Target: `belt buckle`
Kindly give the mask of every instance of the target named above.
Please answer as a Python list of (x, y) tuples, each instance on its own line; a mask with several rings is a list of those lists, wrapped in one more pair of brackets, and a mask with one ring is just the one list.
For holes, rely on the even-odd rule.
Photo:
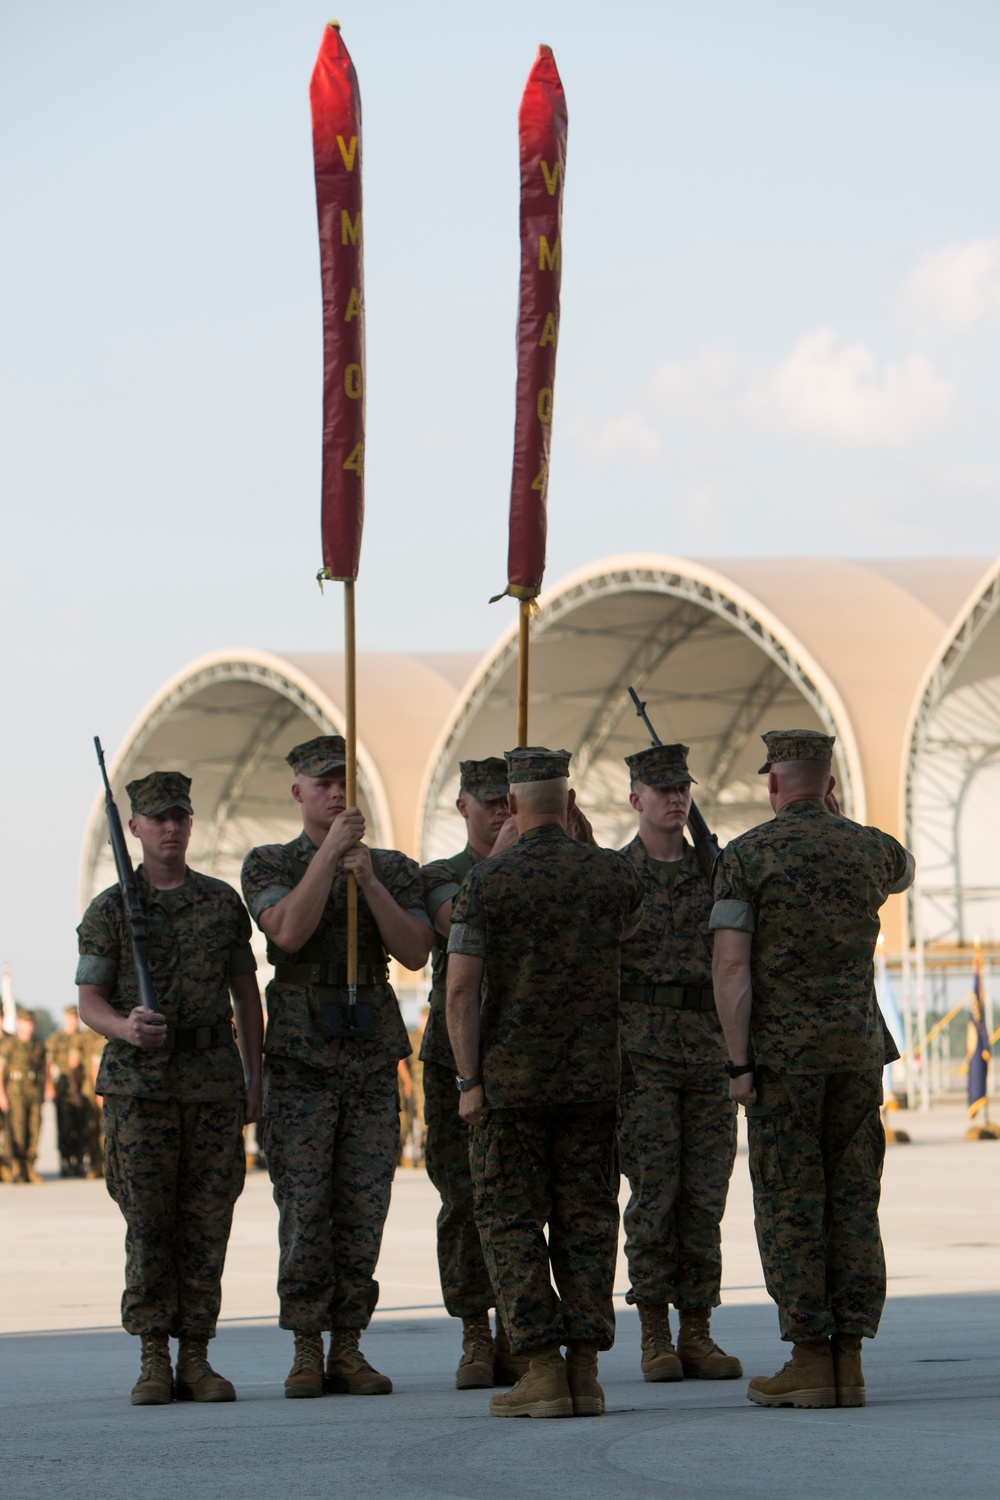
[(655, 982), (649, 982), (644, 985), (644, 1003), (651, 1005), (656, 1004), (656, 989), (657, 987)]
[(195, 1050), (203, 1050), (211, 1047), (213, 1039), (214, 1028), (207, 1026), (200, 1026), (195, 1028), (194, 1035), (194, 1046)]

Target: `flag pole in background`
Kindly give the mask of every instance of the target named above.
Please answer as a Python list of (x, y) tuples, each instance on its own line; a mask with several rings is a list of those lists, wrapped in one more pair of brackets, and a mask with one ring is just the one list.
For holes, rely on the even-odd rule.
[(12, 980), (10, 963), (4, 963), (0, 988), (0, 996), (2, 996), (2, 1031), (7, 1034), (16, 1034), (17, 1029), (16, 1018), (16, 1003)]
[(542, 584), (545, 564), (547, 521), (547, 496), (553, 410), (553, 394), (559, 328), (562, 257), (561, 226), (568, 120), (564, 91), (550, 47), (540, 46), (521, 100), (518, 119), (520, 170), (520, 232), (521, 260), (517, 336), (517, 376), (514, 451), (509, 520), (508, 584), (503, 593), (520, 601), (517, 701), (517, 744), (526, 745), (528, 737), (530, 622)]
[[(356, 72), (335, 20), (326, 27), (309, 85), (320, 248), (323, 315), (322, 566), (317, 578), (344, 583), (346, 805), (358, 806), (357, 771), (355, 593), (364, 515), (365, 367), (362, 205), (361, 103)], [(357, 973), (357, 885), (353, 875), (347, 877), (347, 978), (349, 1017), (356, 1013)]]

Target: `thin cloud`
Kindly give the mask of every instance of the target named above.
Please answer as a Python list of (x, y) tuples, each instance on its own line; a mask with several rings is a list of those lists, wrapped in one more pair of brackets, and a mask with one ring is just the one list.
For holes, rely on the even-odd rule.
[(1000, 320), (1000, 238), (951, 243), (925, 255), (909, 277), (900, 297), (900, 310), (904, 321), (923, 328), (934, 327), (959, 332), (987, 323), (992, 325)]

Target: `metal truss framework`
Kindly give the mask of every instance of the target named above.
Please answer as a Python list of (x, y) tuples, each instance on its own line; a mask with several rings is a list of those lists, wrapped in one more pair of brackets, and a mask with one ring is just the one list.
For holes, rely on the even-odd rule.
[(956, 679), (970, 652), (1000, 613), (1000, 572), (973, 607), (932, 674), (919, 705), (908, 750), (905, 789), (905, 824), (907, 845), (918, 851), (918, 880), (907, 899), (908, 926), (921, 949), (925, 943), (969, 941), (972, 910), (977, 903), (1000, 898), (1000, 887), (968, 885), (964, 882), (960, 830), (966, 799), (976, 777), (1000, 759), (1000, 673), (956, 687)]
[[(608, 633), (606, 629), (573, 621), (573, 615), (585, 605), (613, 595), (642, 593), (662, 595), (688, 607), (667, 612), (651, 627), (643, 626), (625, 663), (621, 682), (631, 680), (639, 692), (669, 655), (697, 636), (700, 641), (714, 631), (721, 640), (732, 629), (752, 641), (769, 659), (763, 671), (734, 704), (731, 720), (714, 750), (707, 803), (714, 810), (726, 785), (726, 777), (753, 729), (755, 719), (790, 682), (807, 702), (828, 734), (835, 735), (838, 727), (829, 704), (802, 664), (759, 617), (719, 587), (685, 574), (650, 566), (631, 566), (580, 579), (543, 606), (531, 626), (534, 641), (570, 638), (581, 641)], [(513, 710), (513, 687), (498, 693), (498, 685), (516, 664), (518, 645), (515, 633), (493, 657), (460, 710), (439, 753), (428, 786), (423, 815), (422, 848), (427, 851), (434, 820), (445, 810), (456, 781), (454, 765), (469, 727), (490, 699), (497, 706)], [(574, 774), (579, 786), (586, 782), (588, 811), (611, 816), (622, 811), (620, 800), (604, 784), (602, 752), (629, 706), (618, 690), (612, 699), (606, 686), (588, 692), (531, 694), (531, 702), (559, 702), (588, 706), (592, 711), (581, 743), (574, 753)], [(855, 790), (839, 741), (835, 751), (835, 770), (844, 795), (844, 809), (850, 816), (855, 806)], [(732, 691), (705, 689), (696, 700), (733, 701)], [(616, 629), (618, 638), (629, 632)], [(734, 800), (733, 811), (743, 804)]]
[[(132, 768), (161, 726), (216, 715), (230, 717), (232, 708), (195, 702), (199, 696), (216, 687), (240, 682), (262, 688), (277, 696), (274, 704), (258, 718), (237, 759), (227, 756), (224, 763), (229, 772), (198, 860), (208, 873), (216, 873), (224, 856), (223, 841), (228, 820), (238, 806), (246, 803), (246, 795), (255, 775), (280, 735), (300, 713), (315, 726), (317, 733), (341, 733), (341, 728), (301, 686), (276, 668), (257, 662), (235, 660), (215, 662), (184, 677), (158, 702), (130, 741), (114, 779), (121, 784), (129, 777)], [(107, 840), (102, 821), (93, 826), (87, 856), (87, 871), (91, 881)], [(359, 788), (376, 822), (378, 804), (363, 766), (358, 766)], [(219, 757), (188, 760), (191, 765), (219, 765)]]

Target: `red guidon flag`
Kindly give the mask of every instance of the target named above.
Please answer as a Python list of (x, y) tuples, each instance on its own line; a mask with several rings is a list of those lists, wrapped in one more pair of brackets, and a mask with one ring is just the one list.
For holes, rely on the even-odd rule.
[(362, 253), (361, 108), (357, 76), (336, 22), (326, 28), (309, 85), (320, 245), (324, 338), (322, 493), (322, 579), (349, 581), (357, 578), (364, 510), (365, 388), (363, 257)]
[(562, 256), (561, 229), (568, 121), (564, 91), (550, 47), (542, 45), (524, 91), (519, 112), (521, 266), (517, 341), (518, 363), (514, 452), (509, 524), (508, 584), (505, 593), (521, 600), (533, 600), (540, 592), (545, 565), (548, 474), (553, 412), (553, 393), (558, 339)]

